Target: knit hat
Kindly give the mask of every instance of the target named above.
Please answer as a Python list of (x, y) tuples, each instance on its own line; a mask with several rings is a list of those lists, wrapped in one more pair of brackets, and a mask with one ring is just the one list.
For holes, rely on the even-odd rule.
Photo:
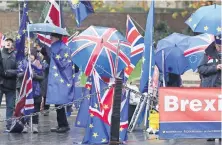
[(220, 34), (219, 36), (215, 36), (215, 43), (221, 45), (222, 45), (222, 39)]

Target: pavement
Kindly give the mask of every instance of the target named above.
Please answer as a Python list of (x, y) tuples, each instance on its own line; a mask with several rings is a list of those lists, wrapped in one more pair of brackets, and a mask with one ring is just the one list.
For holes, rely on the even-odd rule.
[[(40, 118), (40, 126), (39, 131), (41, 131), (37, 134), (28, 133), (26, 134), (21, 134), (3, 133), (5, 124), (0, 122), (0, 145), (54, 145), (70, 145), (82, 143), (81, 142), (84, 136), (84, 129), (80, 128), (74, 127), (73, 126), (77, 112), (74, 112), (71, 117), (68, 118), (69, 123), (72, 128), (70, 132), (63, 134), (51, 133), (49, 128), (57, 126), (56, 117), (56, 113), (51, 111), (49, 116), (45, 116), (41, 115)], [(128, 135), (128, 139), (127, 144), (132, 145), (221, 145), (221, 142), (217, 141), (213, 142), (208, 142), (204, 139), (189, 139), (167, 140), (160, 140), (156, 139), (156, 136), (150, 135), (137, 128), (133, 133), (129, 133)], [(0, 109), (0, 119), (1, 121), (4, 117), (5, 113), (5, 108), (3, 107), (1, 108)]]

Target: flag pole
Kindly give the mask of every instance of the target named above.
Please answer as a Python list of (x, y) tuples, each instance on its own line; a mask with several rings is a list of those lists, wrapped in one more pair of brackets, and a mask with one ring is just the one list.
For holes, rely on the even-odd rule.
[(164, 50), (162, 50), (162, 70), (163, 76), (162, 74), (163, 80), (163, 87), (166, 87), (165, 78), (165, 63), (164, 65), (165, 61), (164, 54)]
[[(27, 23), (27, 27), (28, 37), (28, 51), (29, 49), (28, 54), (28, 60), (29, 62), (27, 63), (30, 63), (31, 47), (30, 38), (30, 36), (29, 23)], [(33, 119), (31, 115), (30, 120), (31, 133), (32, 131), (33, 133)], [(31, 75), (32, 75), (32, 74), (30, 71)]]

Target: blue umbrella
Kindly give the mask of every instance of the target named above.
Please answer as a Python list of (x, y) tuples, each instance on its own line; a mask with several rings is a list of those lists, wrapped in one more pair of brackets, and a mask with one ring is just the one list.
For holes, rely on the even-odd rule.
[(216, 5), (216, 4), (214, 5), (206, 6), (199, 8), (196, 12), (191, 15), (185, 23), (191, 28), (194, 32), (207, 33), (215, 35), (217, 35), (221, 34), (221, 12), (222, 10), (220, 5)]
[(123, 35), (114, 28), (100, 27), (95, 26), (91, 26), (88, 28), (80, 34), (72, 39), (72, 41), (67, 45), (73, 50), (72, 59), (79, 67), (81, 67), (84, 73), (88, 76), (91, 74), (93, 69), (95, 68), (96, 70), (101, 76), (106, 77), (114, 77), (115, 73), (116, 64), (115, 64), (117, 48), (119, 43), (120, 50), (119, 53), (118, 66), (117, 73), (121, 71), (127, 66), (130, 64), (130, 59), (131, 47), (129, 43), (126, 40)]
[(50, 35), (52, 33), (60, 34), (65, 36), (69, 36), (68, 32), (64, 29), (60, 27), (58, 27), (52, 24), (46, 23), (37, 23), (35, 24), (29, 24), (29, 31), (31, 32), (42, 33), (40, 34)]
[(184, 51), (184, 55), (187, 59), (193, 71), (196, 71), (198, 66), (199, 66), (200, 61), (204, 55), (206, 47), (207, 48), (213, 41), (214, 43), (214, 36), (210, 34), (201, 34), (199, 35), (190, 37), (188, 41), (189, 45), (189, 47)]
[(157, 49), (155, 55), (155, 62), (160, 71), (163, 72), (162, 69), (162, 62), (163, 64), (162, 57), (162, 51), (164, 51), (164, 73), (168, 73), (167, 72), (181, 75), (182, 74), (188, 70), (190, 69), (189, 64), (187, 60), (184, 56), (184, 50), (189, 47), (188, 40), (188, 39), (190, 36), (183, 35), (183, 34), (174, 33), (159, 41), (157, 45)]

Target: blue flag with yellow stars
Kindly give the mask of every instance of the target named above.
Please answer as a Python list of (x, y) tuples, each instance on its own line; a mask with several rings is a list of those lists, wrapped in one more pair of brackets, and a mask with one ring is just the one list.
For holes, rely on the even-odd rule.
[(27, 28), (27, 23), (29, 22), (28, 13), (28, 7), (27, 3), (28, 4), (26, 0), (24, 3), (23, 9), (23, 13), (22, 15), (20, 27), (18, 33), (16, 40), (16, 48), (17, 52), (16, 56), (16, 60), (20, 61), (23, 60), (23, 59), (25, 56), (24, 52), (25, 48), (25, 40)]
[(79, 110), (76, 118), (75, 125), (77, 127), (81, 127), (86, 128), (88, 121), (89, 112), (88, 109), (89, 111), (89, 106), (90, 96), (89, 96), (91, 93), (91, 87), (92, 83), (91, 80), (91, 76), (89, 76), (86, 83), (85, 87), (83, 89), (84, 93), (83, 94), (84, 97), (87, 96), (87, 98), (83, 98), (85, 99), (81, 102)]
[(50, 59), (50, 65), (48, 79), (48, 83), (46, 104), (55, 104), (59, 105), (68, 103), (73, 102), (75, 93), (75, 66), (73, 62), (71, 60), (71, 49), (60, 40), (53, 43), (50, 48), (50, 55), (49, 53)]
[(78, 27), (80, 27), (81, 24), (83, 20), (91, 14), (94, 13), (94, 10), (92, 5), (90, 1), (80, 0), (69, 0), (69, 3), (73, 12), (74, 13), (76, 22)]
[[(92, 93), (96, 93), (95, 95), (90, 97), (89, 105), (88, 109), (89, 113), (88, 118), (88, 124), (87, 124), (84, 138), (82, 142), (84, 144), (108, 144), (110, 140), (110, 130), (111, 120), (113, 101), (114, 91), (114, 87), (107, 89), (108, 86), (112, 84), (112, 82), (109, 82), (109, 84), (105, 83), (100, 77), (98, 73), (94, 70), (92, 76), (92, 85), (91, 89)], [(123, 142), (127, 140), (128, 118), (128, 113), (129, 91), (128, 93), (124, 91), (123, 94), (121, 101), (120, 126), (119, 133), (120, 131), (119, 138), (120, 142)]]

